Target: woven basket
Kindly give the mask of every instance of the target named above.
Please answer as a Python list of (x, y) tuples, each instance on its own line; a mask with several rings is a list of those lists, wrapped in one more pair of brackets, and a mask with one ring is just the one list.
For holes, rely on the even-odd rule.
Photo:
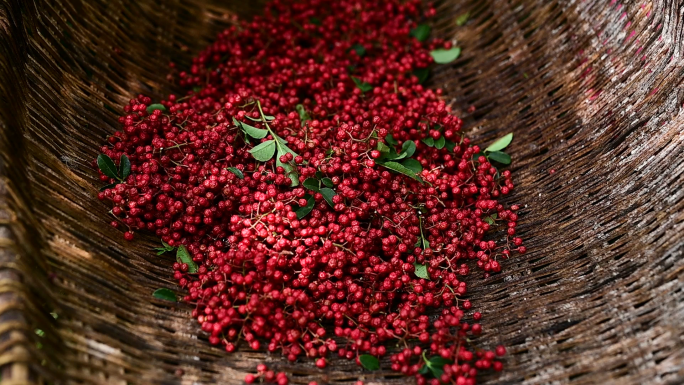
[[(485, 340), (492, 344), (502, 343), (509, 347), (505, 371), (481, 378), (487, 384), (611, 383), (616, 384), (684, 384), (684, 135), (682, 51), (684, 5), (671, 0), (635, 1), (468, 0), (439, 2), (435, 34), (456, 39), (464, 54), (454, 64), (438, 67), (430, 83), (444, 88), (458, 115), (465, 118), (468, 134), (479, 144), (514, 131), (512, 171), (518, 188), (507, 201), (522, 204), (519, 232), (530, 252), (503, 263), (505, 273), (487, 280), (473, 279), (471, 297), (484, 314)], [(149, 252), (159, 241), (150, 236), (127, 244), (120, 233), (107, 225), (108, 208), (94, 197), (100, 184), (90, 164), (105, 136), (117, 130), (116, 116), (128, 99), (141, 92), (158, 99), (175, 89), (165, 80), (170, 59), (183, 66), (238, 14), (247, 17), (262, 7), (253, 1), (234, 1), (219, 5), (198, 0), (60, 0), (0, 0), (0, 147), (2, 155), (0, 197), (0, 384), (236, 384), (261, 361), (291, 373), (293, 383), (345, 383), (362, 378), (369, 384), (409, 382), (387, 371), (363, 372), (350, 361), (336, 361), (325, 370), (316, 369), (311, 362), (288, 364), (276, 356), (245, 350), (229, 355), (210, 345), (189, 316), (190, 306), (154, 300), (151, 291), (160, 287), (172, 287), (169, 257)], [(458, 27), (455, 17), (470, 11), (468, 24)]]

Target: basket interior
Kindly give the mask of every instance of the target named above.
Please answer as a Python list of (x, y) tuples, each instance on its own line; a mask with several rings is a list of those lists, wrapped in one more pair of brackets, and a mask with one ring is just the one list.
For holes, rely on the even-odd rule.
[[(684, 343), (682, 338), (684, 271), (684, 134), (681, 44), (682, 4), (661, 0), (621, 3), (616, 1), (464, 0), (439, 2), (434, 34), (455, 39), (464, 51), (455, 63), (437, 68), (429, 83), (443, 88), (471, 138), (481, 145), (510, 131), (516, 134), (510, 149), (516, 191), (506, 201), (523, 206), (518, 232), (528, 246), (529, 253), (504, 262), (503, 273), (487, 280), (471, 277), (470, 299), (483, 314), (484, 340), (490, 346), (501, 343), (509, 347), (504, 372), (481, 378), (487, 384), (530, 383), (684, 383)], [(158, 99), (175, 90), (166, 80), (169, 60), (183, 66), (238, 14), (247, 17), (262, 8), (258, 2), (181, 0), (155, 1), (66, 0), (59, 2), (32, 0), (1, 0), (0, 7), (0, 118), (2, 154), (0, 224), (0, 383), (195, 384), (238, 384), (260, 361), (290, 372), (293, 383), (343, 383), (363, 379), (369, 384), (403, 383), (407, 380), (387, 371), (363, 372), (352, 362), (338, 360), (322, 371), (309, 362), (289, 364), (277, 357), (244, 349), (229, 355), (209, 344), (189, 315), (189, 305), (170, 306), (150, 295), (158, 287), (176, 288), (171, 280), (170, 258), (149, 251), (159, 241), (150, 235), (128, 244), (108, 223), (108, 208), (94, 197), (100, 184), (91, 164), (105, 138), (119, 127), (115, 119), (128, 99), (142, 92)], [(455, 17), (469, 11), (469, 23), (459, 28)]]

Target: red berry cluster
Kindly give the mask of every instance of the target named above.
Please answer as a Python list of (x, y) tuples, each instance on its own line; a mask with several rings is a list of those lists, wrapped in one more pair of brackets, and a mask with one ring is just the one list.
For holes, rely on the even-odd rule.
[[(497, 170), (461, 132), (462, 121), (451, 114), (440, 90), (425, 89), (411, 72), (434, 65), (430, 50), (451, 48), (451, 43), (436, 38), (424, 43), (410, 35), (420, 19), (434, 15), (433, 7), (422, 13), (420, 1), (271, 1), (264, 16), (229, 28), (195, 59), (189, 71), (174, 74), (181, 85), (191, 90), (182, 98), (172, 95), (155, 107), (145, 95), (132, 100), (119, 120), (124, 129), (112, 135), (100, 151), (115, 160), (127, 155), (132, 173), (97, 197), (111, 202), (115, 228), (124, 224), (128, 241), (138, 229), (153, 232), (171, 247), (185, 247), (193, 259), (173, 264), (174, 277), (188, 293), (184, 299), (197, 307), (192, 313), (213, 343), (232, 353), (240, 342), (272, 352), (279, 351), (290, 361), (309, 356), (322, 369), (331, 354), (358, 360), (360, 355), (384, 356), (398, 342), (407, 348), (391, 356), (392, 369), (418, 378), (418, 383), (474, 384), (478, 370), (503, 368), (494, 358), (506, 351), (500, 346), (493, 352), (479, 350), (469, 336), (481, 334), (480, 313), (471, 314), (474, 324), (464, 321), (471, 308), (465, 278), (475, 265), (487, 276), (501, 271), (501, 260), (525, 249), (520, 238), (515, 237), (518, 206), (506, 208), (496, 200), (514, 190), (510, 172)], [(430, 354), (442, 357), (439, 378), (427, 371)], [(492, 226), (505, 226), (506, 236), (499, 241), (484, 238)], [(260, 370), (259, 378), (284, 384), (288, 379)], [(117, 181), (101, 173), (101, 180), (110, 183)]]
[(269, 370), (265, 364), (258, 364), (257, 367), (257, 375), (247, 374), (244, 379), (245, 383), (250, 384), (254, 383), (259, 380), (268, 383), (273, 383), (279, 385), (288, 385), (289, 381), (286, 372), (279, 372), (277, 373), (272, 370)]

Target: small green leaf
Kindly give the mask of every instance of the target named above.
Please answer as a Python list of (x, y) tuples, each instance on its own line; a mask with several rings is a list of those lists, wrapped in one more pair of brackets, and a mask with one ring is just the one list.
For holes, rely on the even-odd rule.
[(269, 140), (261, 143), (250, 150), (249, 151), (256, 160), (261, 162), (265, 162), (271, 159), (275, 153), (276, 147), (276, 142), (273, 140)]
[(120, 160), (119, 174), (122, 180), (124, 180), (130, 175), (131, 171), (131, 164), (129, 158), (124, 154), (122, 154)]
[(307, 194), (305, 197), (307, 200), (307, 204), (304, 206), (300, 207), (294, 211), (297, 215), (297, 219), (301, 220), (303, 218), (311, 212), (315, 204), (315, 200), (313, 196)]
[(390, 162), (379, 163), (383, 166), (387, 168), (398, 173), (405, 175), (413, 179), (422, 183), (422, 179), (415, 173), (410, 169), (406, 167), (399, 163), (390, 161)]
[(430, 147), (434, 147), (435, 146), (435, 142), (433, 138), (428, 136), (427, 138), (422, 139), (422, 142), (428, 146)]
[(312, 17), (308, 20), (313, 24), (319, 26), (323, 23), (322, 22), (320, 18), (316, 17)]
[(456, 18), (456, 25), (459, 26), (463, 26), (468, 20), (470, 15), (469, 12), (467, 12), (461, 15)]
[(448, 50), (444, 49), (437, 49), (430, 52), (431, 55), (436, 63), (441, 64), (446, 64), (450, 63), (456, 59), (460, 56), (461, 49), (458, 47), (454, 47)]
[(430, 280), (430, 277), (428, 273), (427, 268), (425, 265), (417, 264), (419, 263), (414, 263), (415, 272), (414, 272), (417, 277), (425, 279)]
[(117, 168), (113, 160), (108, 156), (103, 154), (99, 154), (97, 158), (97, 163), (99, 168), (103, 174), (111, 178), (115, 179), (120, 180)]
[(236, 175), (239, 179), (244, 179), (244, 175), (241, 170), (240, 170), (235, 167), (229, 167), (226, 169)]
[(495, 152), (490, 152), (487, 156), (489, 160), (492, 160), (502, 164), (507, 165), (511, 163), (511, 159), (510, 155), (500, 151), (493, 151)]
[(424, 42), (429, 36), (431, 29), (432, 28), (428, 25), (424, 24), (420, 24), (415, 28), (410, 31), (410, 36), (414, 37), (419, 41)]
[(416, 145), (414, 141), (412, 140), (406, 140), (402, 145), (401, 153), (406, 155), (404, 156), (406, 157), (410, 157), (415, 153), (416, 149)]
[(510, 133), (498, 139), (490, 145), (483, 151), (487, 152), (493, 152), (502, 150), (508, 146), (512, 141), (513, 137), (513, 133)]
[(334, 185), (331, 178), (326, 177), (322, 179), (321, 178), (321, 182), (327, 187), (332, 188), (334, 187)]
[(236, 126), (241, 128), (246, 134), (253, 138), (258, 139), (262, 139), (268, 135), (268, 130), (264, 129), (260, 129), (252, 126), (248, 124), (237, 120), (237, 119), (233, 118), (233, 121)]
[(153, 297), (159, 299), (176, 302), (177, 301), (177, 297), (175, 293), (171, 290), (166, 288), (162, 288), (155, 290), (153, 293)]
[(162, 243), (163, 247), (169, 251), (173, 250), (174, 248), (175, 250), (175, 247), (170, 245), (169, 244), (162, 240)]
[(324, 178), (324, 174), (320, 171), (318, 171), (315, 173), (315, 177), (320, 180), (320, 179)]
[(428, 374), (429, 370), (429, 369), (427, 365), (428, 364), (424, 364), (420, 369), (418, 372), (418, 373), (423, 375)]
[(168, 251), (166, 250), (161, 248), (157, 248), (153, 250), (157, 251), (156, 255), (159, 256), (165, 253), (166, 252)]
[(44, 331), (40, 329), (36, 329), (35, 332), (38, 336), (43, 337), (45, 336), (45, 332)]
[(359, 356), (359, 361), (363, 367), (367, 370), (374, 371), (380, 369), (379, 360), (375, 357), (371, 355), (367, 354), (364, 354)]
[(120, 183), (118, 182), (114, 182), (116, 183), (109, 184), (104, 186), (99, 189), (99, 191), (102, 191), (113, 188), (118, 184)]
[(453, 363), (452, 361), (444, 358), (440, 356), (434, 356), (429, 359), (424, 361), (432, 375), (436, 378), (440, 378), (443, 373), (443, 369), (445, 365)]
[(271, 121), (275, 120), (275, 117), (270, 115), (264, 115), (263, 117), (265, 120), (270, 122)]
[(454, 142), (447, 140), (446, 139), (445, 147), (449, 152), (453, 152), (453, 151), (457, 144)]
[(320, 191), (320, 181), (314, 178), (308, 178), (302, 183), (303, 187), (313, 191), (318, 192)]
[(188, 265), (188, 273), (197, 273), (197, 266), (190, 255), (184, 245), (180, 245), (177, 251), (176, 258), (179, 263), (184, 263)]
[(300, 118), (301, 126), (304, 126), (306, 121), (310, 121), (311, 117), (302, 104), (298, 104), (297, 106), (296, 104), (296, 110), (298, 113)]
[(288, 176), (291, 181), (291, 187), (295, 187), (299, 185), (299, 180), (298, 175), (294, 166), (289, 163), (285, 163), (281, 162), (280, 157), (286, 153), (289, 152), (296, 156), (296, 154), (286, 146), (281, 144), (278, 150), (276, 157), (276, 167), (282, 167), (285, 171), (286, 176)]
[(166, 112), (167, 110), (165, 106), (161, 104), (151, 104), (146, 109), (148, 114), (152, 114), (155, 110), (161, 110), (162, 112)]
[(324, 196), (323, 197), (326, 201), (331, 207), (334, 207), (334, 202), (333, 204), (332, 198), (336, 195), (335, 191), (329, 188), (325, 187), (320, 189), (320, 193)]
[(386, 144), (379, 141), (378, 140), (377, 146), (377, 150), (384, 154), (389, 153), (390, 149)]
[(203, 87), (196, 86), (192, 88), (193, 92), (197, 93), (201, 92), (202, 88)]
[(359, 44), (355, 44), (350, 48), (352, 49), (356, 52), (358, 56), (362, 57), (365, 55), (366, 51), (365, 47), (363, 45)]
[(392, 134), (388, 134), (385, 138), (385, 142), (390, 145), (393, 146), (399, 145), (398, 144), (398, 142), (393, 138)]
[(402, 165), (417, 174), (418, 174), (423, 171), (423, 168), (420, 162), (415, 159), (411, 158), (407, 158), (409, 159), (404, 159), (401, 163)]
[(497, 213), (495, 213), (489, 216), (487, 216), (482, 220), (485, 222), (491, 225), (493, 225), (494, 224), (496, 219), (497, 219)]
[(58, 313), (54, 312), (50, 312), (50, 315), (55, 319), (59, 318), (58, 317)]
[(359, 89), (363, 92), (367, 92), (372, 90), (373, 88), (373, 86), (368, 83), (364, 82), (357, 78), (353, 76), (351, 78)]
[(427, 79), (428, 78), (430, 73), (430, 69), (428, 68), (418, 68), (413, 70), (412, 74), (418, 78), (418, 80), (419, 84), (423, 84)]
[(446, 143), (444, 136), (440, 136), (440, 138), (435, 141), (434, 142), (434, 147), (438, 149), (443, 149)]

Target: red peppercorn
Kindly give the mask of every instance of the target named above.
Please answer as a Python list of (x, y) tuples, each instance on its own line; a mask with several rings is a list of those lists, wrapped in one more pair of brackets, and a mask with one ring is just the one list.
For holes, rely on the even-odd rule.
[[(326, 368), (330, 354), (352, 360), (365, 353), (381, 358), (399, 338), (410, 345), (404, 350), (390, 354), (391, 369), (416, 378), (419, 384), (457, 383), (473, 385), (479, 370), (504, 368), (494, 357), (502, 350), (484, 353), (475, 347), (486, 339), (466, 343), (467, 334), (482, 334), (481, 324), (466, 324), (464, 317), (477, 301), (463, 300), (475, 265), (485, 277), (501, 272), (512, 252), (526, 253), (522, 238), (515, 236), (520, 206), (505, 207), (499, 199), (516, 191), (510, 170), (497, 170), (481, 152), (462, 133), (463, 121), (452, 115), (441, 91), (422, 87), (411, 73), (435, 64), (429, 52), (437, 48), (451, 49), (452, 43), (436, 37), (422, 43), (408, 33), (417, 27), (415, 20), (436, 15), (436, 9), (417, 0), (355, 3), (273, 0), (264, 16), (229, 27), (183, 71), (171, 67), (186, 95), (171, 95), (160, 103), (165, 107), (149, 112), (153, 101), (142, 94), (130, 101), (119, 120), (121, 127), (99, 150), (117, 162), (126, 154), (131, 164), (131, 173), (124, 181), (96, 196), (110, 205), (127, 241), (138, 231), (152, 232), (173, 248), (182, 246), (188, 254), (173, 264), (173, 277), (187, 292), (184, 300), (193, 304), (192, 314), (212, 345), (224, 344), (226, 352), (235, 352), (238, 343), (256, 350), (280, 351), (290, 361), (311, 357), (318, 368)], [(440, 378), (426, 379), (420, 375), (423, 354), (442, 357), (458, 364), (446, 365)], [(246, 375), (245, 382), (263, 381), (288, 384), (287, 376), (259, 364), (256, 375)], [(97, 174), (104, 184), (114, 181), (109, 176)], [(506, 239), (487, 235), (500, 230)], [(480, 322), (481, 313), (474, 312), (474, 322)], [(436, 319), (428, 316), (437, 307)]]

